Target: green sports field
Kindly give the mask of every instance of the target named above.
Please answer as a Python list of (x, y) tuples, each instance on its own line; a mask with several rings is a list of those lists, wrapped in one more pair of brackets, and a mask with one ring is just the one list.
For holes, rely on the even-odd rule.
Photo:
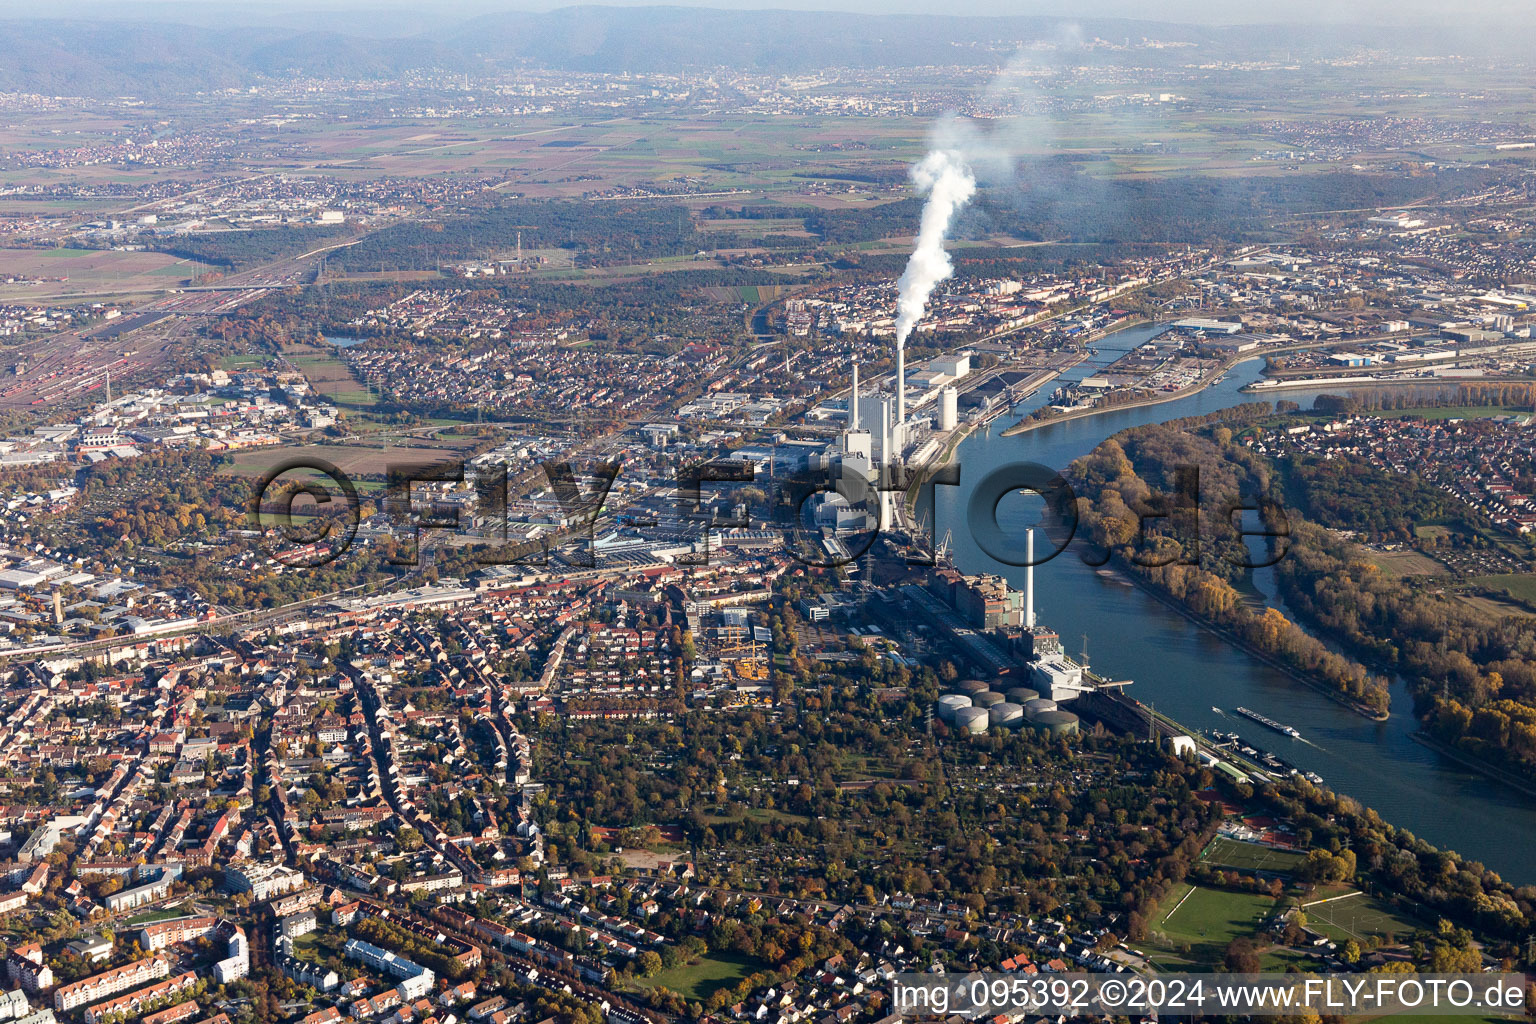
[(1364, 894), (1359, 894), (1303, 906), (1308, 925), (1338, 941), (1364, 938), (1369, 935), (1392, 936), (1399, 941), (1427, 926)]
[[(1181, 885), (1170, 891), (1150, 929), (1155, 938), (1146, 945), (1171, 953), (1186, 942), (1190, 946), (1187, 962), (1200, 967), (1217, 967), (1227, 946), (1234, 938), (1254, 934), (1273, 913), (1276, 901), (1268, 896)], [(1170, 964), (1177, 964), (1183, 957), (1175, 955), (1155, 959)]]
[(1214, 866), (1244, 870), (1289, 873), (1305, 860), (1304, 855), (1291, 851), (1276, 850), (1260, 844), (1241, 841), (1218, 835), (1202, 852), (1200, 860)]

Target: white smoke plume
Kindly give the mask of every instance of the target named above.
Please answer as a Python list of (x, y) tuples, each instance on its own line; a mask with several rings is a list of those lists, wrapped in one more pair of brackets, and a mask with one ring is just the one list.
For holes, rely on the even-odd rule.
[(923, 314), (932, 290), (953, 272), (953, 265), (944, 247), (945, 236), (955, 215), (970, 199), (976, 190), (976, 178), (961, 153), (957, 150), (935, 149), (911, 169), (910, 176), (919, 193), (928, 197), (922, 213), (914, 250), (898, 283), (896, 338), (898, 347), (903, 347), (912, 330)]

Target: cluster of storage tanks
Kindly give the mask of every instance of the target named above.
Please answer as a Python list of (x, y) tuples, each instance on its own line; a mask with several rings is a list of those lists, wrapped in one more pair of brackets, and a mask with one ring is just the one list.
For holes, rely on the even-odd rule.
[(955, 685), (954, 692), (939, 697), (937, 711), (939, 719), (961, 733), (971, 735), (985, 734), (993, 725), (1008, 728), (1031, 727), (1053, 736), (1071, 735), (1079, 730), (1079, 719), (1074, 713), (1060, 710), (1056, 702), (1045, 698), (1032, 688), (1018, 686), (1000, 693), (979, 680), (967, 680)]

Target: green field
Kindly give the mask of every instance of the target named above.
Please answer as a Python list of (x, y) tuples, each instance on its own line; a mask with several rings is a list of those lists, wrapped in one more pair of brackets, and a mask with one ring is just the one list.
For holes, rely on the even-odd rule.
[(1269, 896), (1225, 891), (1182, 885), (1170, 891), (1163, 903), (1167, 909), (1154, 919), (1150, 931), (1158, 938), (1146, 945), (1169, 952), (1186, 942), (1190, 947), (1188, 959), (1201, 966), (1219, 966), (1226, 947), (1234, 938), (1253, 934), (1272, 914), (1276, 901)]
[(316, 393), (328, 397), (339, 404), (357, 407), (370, 407), (378, 403), (378, 396), (359, 382), (342, 360), (329, 353), (309, 353), (287, 355), (288, 361), (306, 377)]
[(732, 953), (711, 953), (695, 964), (678, 966), (646, 979), (637, 979), (636, 984), (645, 988), (663, 987), (680, 994), (690, 1001), (704, 1001), (719, 989), (732, 986), (762, 967), (754, 958)]
[(295, 939), (293, 943), (293, 954), (301, 959), (317, 962), (322, 962), (332, 956), (341, 956), (347, 936), (345, 932), (328, 928), (308, 933)]
[(1494, 592), (1502, 592), (1517, 600), (1529, 602), (1536, 604), (1536, 574), (1526, 573), (1511, 573), (1471, 578), (1471, 582)]
[(187, 916), (188, 911), (184, 906), (174, 908), (165, 908), (147, 912), (129, 919), (124, 923), (130, 926), (141, 926), (161, 921)]
[(723, 286), (713, 286), (702, 289), (705, 294), (716, 301), (729, 303), (742, 302), (753, 304), (772, 301), (790, 293), (792, 289), (786, 286), (763, 284), (765, 285)]
[(1300, 971), (1317, 970), (1318, 960), (1304, 952), (1277, 945), (1259, 954), (1260, 969), (1265, 972), (1285, 973), (1288, 969), (1293, 967)]
[(1259, 844), (1239, 841), (1218, 835), (1201, 854), (1201, 860), (1215, 866), (1234, 868), (1242, 870), (1288, 873), (1306, 859), (1302, 854), (1290, 851), (1275, 850)]
[(1351, 938), (1361, 939), (1369, 935), (1392, 936), (1400, 942), (1425, 925), (1395, 911), (1386, 905), (1366, 895), (1362, 894), (1302, 907), (1309, 926), (1338, 941), (1345, 941)]
[(1530, 408), (1487, 406), (1448, 406), (1398, 410), (1386, 410), (1373, 414), (1385, 418), (1419, 417), (1428, 420), (1463, 419), (1489, 418), (1508, 415), (1515, 416), (1530, 416), (1531, 412)]

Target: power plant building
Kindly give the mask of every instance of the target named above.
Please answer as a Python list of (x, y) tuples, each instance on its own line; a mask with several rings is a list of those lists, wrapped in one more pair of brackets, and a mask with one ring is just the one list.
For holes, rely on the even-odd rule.
[(1042, 657), (1031, 666), (1031, 678), (1038, 692), (1047, 699), (1058, 702), (1071, 700), (1093, 687), (1085, 681), (1083, 669), (1058, 653)]
[(1025, 594), (1011, 589), (1004, 577), (991, 575), (965, 576), (951, 569), (940, 569), (934, 573), (928, 584), (929, 591), (954, 610), (973, 629), (995, 629), (1024, 625)]

